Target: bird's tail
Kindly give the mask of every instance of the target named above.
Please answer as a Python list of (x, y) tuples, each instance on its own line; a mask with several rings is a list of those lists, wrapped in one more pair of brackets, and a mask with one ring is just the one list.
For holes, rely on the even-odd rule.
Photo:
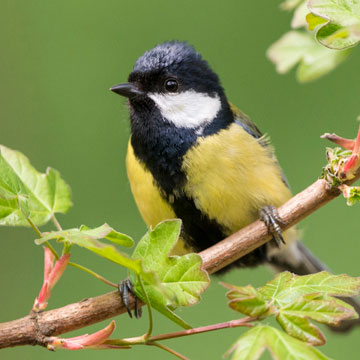
[[(278, 252), (269, 258), (269, 263), (277, 272), (289, 271), (298, 275), (306, 275), (326, 270), (327, 271), (331, 272), (328, 267), (317, 258), (299, 241), (295, 241), (292, 243), (287, 245), (282, 251)], [(354, 327), (360, 325), (360, 319), (350, 320), (342, 321), (339, 326), (334, 327), (330, 327), (332, 331), (343, 332), (349, 331)], [(346, 297), (340, 297), (340, 299), (353, 306), (356, 312), (360, 315), (360, 303), (356, 298)]]

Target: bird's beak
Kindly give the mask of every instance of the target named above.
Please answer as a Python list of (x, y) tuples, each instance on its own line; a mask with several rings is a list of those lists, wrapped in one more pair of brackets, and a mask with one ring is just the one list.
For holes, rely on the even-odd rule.
[(132, 83), (124, 83), (122, 84), (116, 85), (110, 88), (110, 90), (122, 96), (126, 97), (130, 99), (136, 96), (145, 94), (141, 91)]

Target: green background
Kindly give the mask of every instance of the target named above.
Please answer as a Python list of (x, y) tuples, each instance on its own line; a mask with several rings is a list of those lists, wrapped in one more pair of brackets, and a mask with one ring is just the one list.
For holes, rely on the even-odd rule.
[[(315, 181), (325, 163), (324, 150), (330, 144), (318, 138), (323, 132), (335, 132), (346, 137), (354, 137), (357, 129), (356, 118), (360, 112), (359, 52), (354, 52), (348, 60), (330, 75), (313, 83), (302, 85), (295, 82), (294, 73), (280, 77), (265, 56), (266, 48), (289, 29), (290, 15), (279, 10), (277, 1), (144, 1), (116, 0), (110, 1), (0, 0), (0, 143), (21, 151), (29, 157), (36, 168), (43, 171), (50, 165), (58, 170), (72, 187), (74, 206), (68, 215), (58, 217), (63, 227), (74, 227), (84, 223), (92, 227), (106, 222), (138, 240), (146, 230), (131, 195), (124, 165), (127, 140), (129, 136), (128, 112), (125, 100), (107, 90), (110, 86), (125, 81), (135, 61), (144, 51), (165, 40), (187, 40), (207, 59), (220, 77), (230, 99), (254, 119), (262, 131), (267, 132), (276, 146), (277, 154), (294, 192), (300, 191)], [(1, 282), (0, 321), (8, 321), (28, 314), (41, 285), (43, 269), (43, 251), (32, 242), (36, 235), (26, 228), (0, 228), (1, 253), (0, 260)], [(348, 208), (343, 199), (337, 199), (301, 223), (304, 242), (337, 273), (359, 274), (359, 260), (360, 243), (358, 237), (359, 207)], [(109, 359), (169, 359), (170, 355), (155, 348), (138, 347), (131, 350), (113, 351), (49, 352), (39, 347), (22, 347), (0, 351), (1, 359), (96, 359), (103, 356)], [(243, 330), (231, 329), (169, 341), (165, 343), (192, 359), (219, 359)], [(58, 307), (109, 291), (108, 287), (76, 269), (70, 267), (53, 291), (49, 308)], [(217, 283), (219, 278), (214, 278), (212, 286), (204, 295), (200, 305), (181, 310), (180, 314), (195, 327), (236, 318), (237, 314), (227, 309), (224, 291)], [(346, 336), (334, 335), (324, 328), (329, 343), (321, 349), (334, 359), (358, 359), (360, 349), (359, 328)], [(92, 268), (115, 282), (125, 278), (125, 271), (84, 250), (74, 249), (72, 259)], [(226, 275), (222, 280), (243, 285), (250, 283), (259, 286), (273, 277), (267, 268), (253, 270), (238, 270)], [(116, 337), (127, 337), (141, 334), (146, 328), (146, 316), (138, 322), (121, 315), (117, 320)], [(155, 334), (178, 329), (169, 320), (156, 315)], [(108, 321), (75, 333), (91, 332), (101, 328)]]

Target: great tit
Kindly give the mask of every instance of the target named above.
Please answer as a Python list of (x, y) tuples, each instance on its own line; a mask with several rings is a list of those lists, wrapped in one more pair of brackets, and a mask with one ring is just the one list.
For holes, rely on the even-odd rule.
[(260, 212), (272, 230), (275, 239), (260, 247), (231, 265), (241, 267), (255, 266), (264, 263), (270, 264), (279, 271), (287, 270), (301, 275), (320, 271), (327, 268), (299, 242), (296, 227), (283, 232), (284, 245), (278, 245), (282, 238), (278, 231), (276, 214), (273, 210), (292, 197), (288, 185), (268, 140), (248, 117), (229, 102), (217, 75), (199, 53), (185, 42), (171, 41), (156, 46), (138, 59), (126, 83), (114, 86), (110, 89), (120, 95), (127, 97), (129, 101), (131, 131), (126, 160), (126, 166), (132, 192), (140, 212), (147, 225), (153, 227), (163, 219), (182, 218), (183, 228), (181, 236), (186, 248), (196, 251), (204, 250), (259, 218)]

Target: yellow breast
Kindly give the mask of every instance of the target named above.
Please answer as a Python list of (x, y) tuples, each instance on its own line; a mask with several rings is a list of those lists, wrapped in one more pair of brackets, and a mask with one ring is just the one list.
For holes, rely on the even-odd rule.
[(153, 176), (137, 158), (136, 158), (130, 141), (129, 140), (126, 161), (127, 172), (132, 192), (138, 208), (147, 226), (155, 227), (160, 222), (166, 219), (176, 218), (176, 216), (169, 204), (161, 197), (158, 187), (155, 185)]
[(260, 145), (258, 141), (250, 135), (238, 124), (234, 123), (227, 129), (222, 130), (216, 134), (198, 139), (197, 144), (190, 149), (185, 155), (182, 168), (187, 177), (185, 191), (188, 196), (194, 199), (196, 206), (211, 219), (215, 220), (226, 228), (230, 234), (249, 224), (258, 218), (260, 209), (267, 205), (279, 206), (291, 197), (291, 193), (282, 180), (281, 171), (274, 157), (271, 152), (271, 148)]

